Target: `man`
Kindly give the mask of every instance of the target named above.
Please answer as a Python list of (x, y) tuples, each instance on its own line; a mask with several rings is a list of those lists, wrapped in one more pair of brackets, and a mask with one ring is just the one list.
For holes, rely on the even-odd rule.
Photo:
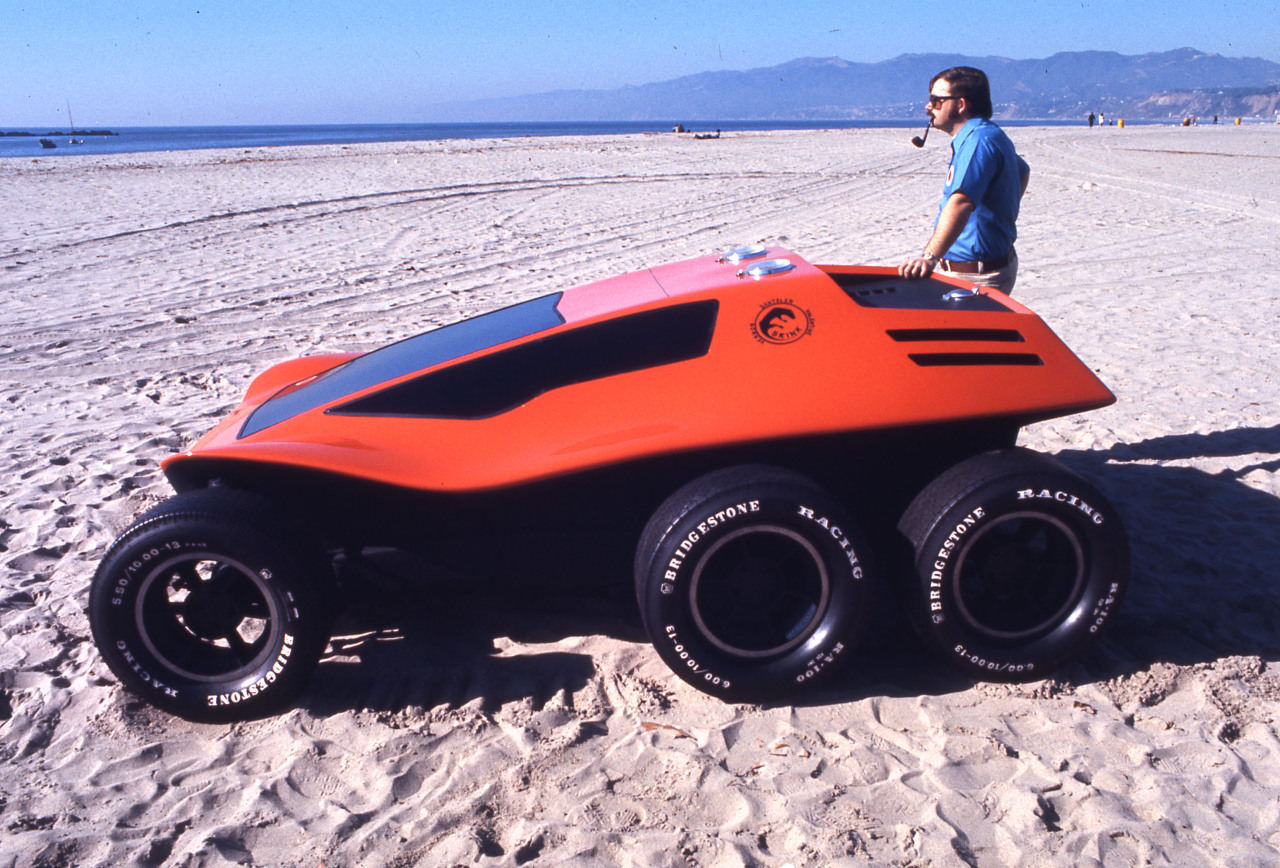
[(934, 232), (921, 254), (902, 263), (898, 273), (907, 278), (928, 278), (935, 270), (1011, 293), (1017, 275), (1017, 258), (1013, 248), (1020, 202), (1029, 180), (1030, 168), (1018, 155), (1007, 135), (990, 120), (993, 110), (988, 79), (982, 71), (968, 67), (957, 67), (941, 72), (931, 80), (928, 111), (932, 126), (953, 137), (952, 156)]

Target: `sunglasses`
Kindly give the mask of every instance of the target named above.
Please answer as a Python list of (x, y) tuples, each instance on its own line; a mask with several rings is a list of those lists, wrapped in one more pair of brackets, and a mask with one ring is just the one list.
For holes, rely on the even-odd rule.
[(934, 95), (930, 94), (928, 104), (931, 107), (939, 107), (944, 101), (962, 98), (962, 95)]

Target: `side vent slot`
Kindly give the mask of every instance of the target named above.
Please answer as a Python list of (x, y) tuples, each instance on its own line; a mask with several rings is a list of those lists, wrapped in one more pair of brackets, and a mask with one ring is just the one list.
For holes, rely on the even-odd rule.
[(886, 332), (896, 342), (931, 342), (940, 341), (963, 342), (991, 342), (1022, 343), (1026, 341), (1019, 331), (1007, 329), (989, 329), (924, 328), (920, 329), (891, 329)]
[(910, 353), (909, 358), (916, 364), (923, 367), (1007, 366), (1043, 366), (1043, 361), (1040, 356), (1030, 353)]
[(897, 287), (892, 285), (886, 286), (879, 286), (863, 289), (855, 289), (848, 287), (843, 287), (848, 294), (856, 299), (870, 299), (876, 296), (883, 296), (892, 295), (897, 293)]

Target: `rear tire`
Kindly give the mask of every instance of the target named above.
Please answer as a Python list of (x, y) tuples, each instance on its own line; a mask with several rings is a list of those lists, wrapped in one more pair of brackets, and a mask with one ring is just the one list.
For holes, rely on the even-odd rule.
[(916, 576), (908, 614), (926, 642), (970, 675), (984, 680), (1015, 681), (1039, 678), (1092, 645), (1120, 604), (1130, 581), (1127, 539), (1117, 512), (1100, 492), (1057, 461), (1029, 450), (1009, 449), (978, 455), (953, 467), (924, 489), (905, 513), (898, 527), (914, 545)]
[(657, 510), (643, 533), (635, 561), (637, 593), (644, 625), (660, 657), (687, 683), (727, 701), (767, 701), (828, 679), (851, 654), (864, 629), (871, 599), (866, 542), (850, 518), (809, 480), (791, 472), (767, 466), (743, 466), (707, 474), (676, 492)]
[(328, 642), (330, 622), (322, 595), (332, 587), (332, 572), (321, 558), (298, 545), (268, 502), (247, 493), (223, 488), (184, 492), (141, 516), (109, 549), (92, 581), (88, 614), (96, 645), (108, 665), (127, 689), (167, 712), (192, 720), (223, 722), (257, 717), (279, 709), (298, 695)]

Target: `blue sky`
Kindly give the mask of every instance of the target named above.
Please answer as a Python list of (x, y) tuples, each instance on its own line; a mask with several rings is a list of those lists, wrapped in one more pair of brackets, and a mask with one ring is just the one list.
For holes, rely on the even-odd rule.
[(770, 66), (800, 57), (835, 57), (870, 63), (908, 53), (957, 52), (1024, 59), (1092, 48), (1134, 54), (1188, 47), (1235, 57), (1262, 57), (1280, 63), (1280, 17), (1274, 0), (1114, 0), (949, 0), (810, 0), (796, 3), (705, 0), (460, 0), (296, 0), (0, 0), (0, 130), (65, 125), (68, 101), (79, 127), (278, 123), (414, 122), (420, 106), (456, 100), (581, 88), (608, 88), (659, 81), (697, 72)]

